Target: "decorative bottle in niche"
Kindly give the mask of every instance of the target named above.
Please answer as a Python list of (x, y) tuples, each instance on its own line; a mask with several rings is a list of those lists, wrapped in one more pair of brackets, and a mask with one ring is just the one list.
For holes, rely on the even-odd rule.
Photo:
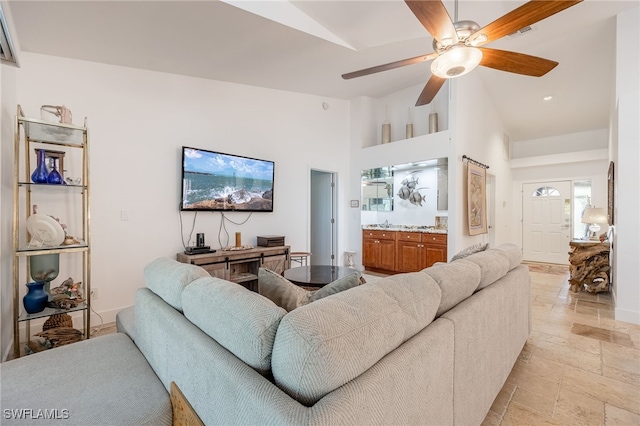
[(25, 309), (27, 313), (32, 314), (40, 312), (44, 310), (47, 304), (48, 298), (48, 294), (44, 290), (45, 282), (34, 282), (26, 284), (28, 291), (23, 298), (23, 304)]
[(389, 108), (385, 107), (385, 120), (382, 125), (382, 132), (381, 143), (384, 144), (391, 142), (391, 126), (388, 120), (388, 109)]
[(413, 137), (413, 127), (411, 114), (411, 110), (409, 107), (409, 111), (408, 122), (406, 125), (406, 139), (409, 139)]
[(382, 143), (385, 144), (390, 142), (391, 140), (391, 129), (390, 124), (388, 121), (384, 121), (382, 125)]
[(433, 133), (438, 132), (438, 114), (435, 112), (431, 112), (429, 115), (429, 133)]
[(64, 182), (62, 177), (60, 173), (58, 172), (57, 167), (57, 163), (55, 159), (54, 158), (53, 166), (52, 170), (49, 173), (47, 179), (47, 183), (52, 184), (63, 184)]
[(49, 172), (47, 168), (46, 163), (45, 150), (41, 149), (37, 149), (37, 166), (31, 176), (31, 180), (35, 183), (48, 183), (48, 178)]

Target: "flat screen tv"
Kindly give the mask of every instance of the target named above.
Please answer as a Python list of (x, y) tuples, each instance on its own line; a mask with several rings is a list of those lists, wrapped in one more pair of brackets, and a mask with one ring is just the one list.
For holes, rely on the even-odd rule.
[(228, 211), (273, 212), (274, 162), (182, 146), (182, 189), (180, 209), (184, 211)]

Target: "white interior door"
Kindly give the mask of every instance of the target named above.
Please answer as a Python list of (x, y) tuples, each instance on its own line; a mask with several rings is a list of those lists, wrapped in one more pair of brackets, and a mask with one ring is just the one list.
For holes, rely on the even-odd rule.
[(556, 181), (539, 183), (523, 184), (522, 191), (523, 214), (522, 218), (523, 240), (523, 254), (524, 260), (559, 264), (568, 264), (568, 254), (571, 231), (571, 181)]

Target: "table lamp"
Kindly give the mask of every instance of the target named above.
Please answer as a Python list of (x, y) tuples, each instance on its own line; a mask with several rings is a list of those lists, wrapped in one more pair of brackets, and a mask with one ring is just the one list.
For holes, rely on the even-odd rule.
[(589, 239), (592, 240), (598, 240), (597, 234), (600, 229), (600, 223), (608, 223), (607, 214), (604, 208), (587, 207), (583, 213), (582, 218), (582, 223), (589, 224), (589, 232), (590, 230)]

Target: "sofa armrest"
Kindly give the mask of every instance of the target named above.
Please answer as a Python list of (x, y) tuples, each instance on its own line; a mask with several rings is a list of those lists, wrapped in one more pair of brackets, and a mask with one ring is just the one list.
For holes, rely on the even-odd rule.
[(135, 342), (135, 306), (131, 306), (120, 311), (116, 315), (116, 327), (118, 332), (123, 333), (127, 335)]

